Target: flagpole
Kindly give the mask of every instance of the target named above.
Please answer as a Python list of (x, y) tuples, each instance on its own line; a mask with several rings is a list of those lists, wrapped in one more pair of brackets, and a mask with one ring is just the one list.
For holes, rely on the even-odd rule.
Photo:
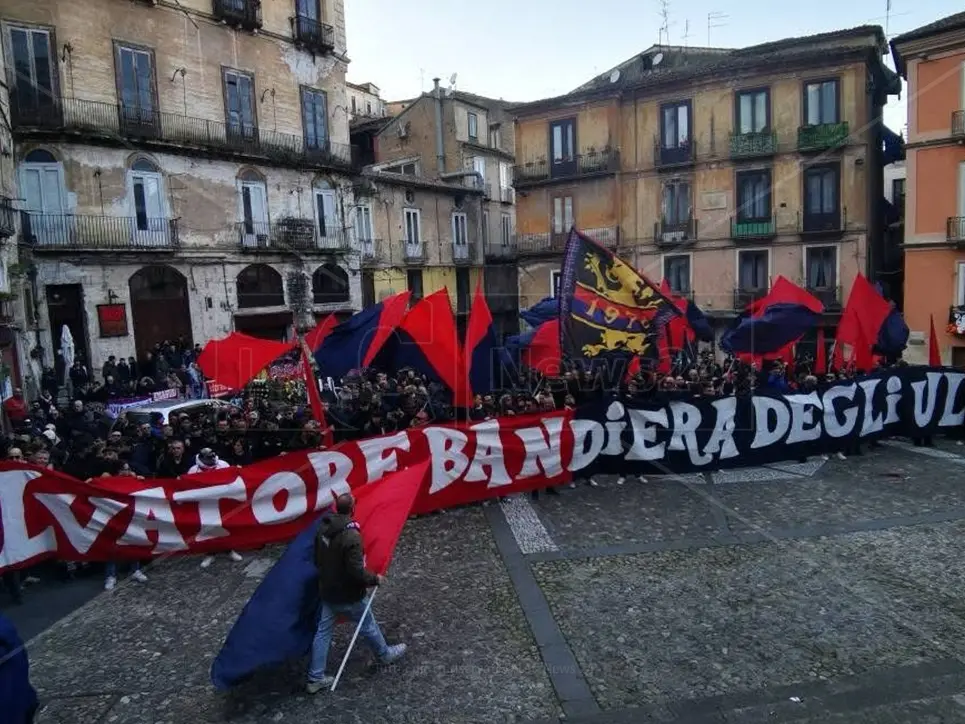
[(343, 659), (332, 684), (330, 691), (334, 692), (356, 642), (362, 626), (371, 609), (372, 603), (378, 590), (377, 586), (369, 597), (365, 608), (363, 614), (360, 618)]

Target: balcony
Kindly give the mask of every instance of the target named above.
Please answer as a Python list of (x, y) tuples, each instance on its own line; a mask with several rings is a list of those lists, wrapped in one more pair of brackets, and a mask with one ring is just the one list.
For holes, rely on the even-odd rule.
[(738, 243), (767, 241), (775, 238), (777, 233), (776, 218), (772, 216), (767, 218), (745, 220), (733, 219), (731, 225), (731, 237), (734, 242)]
[(235, 225), (240, 251), (261, 252), (297, 251), (309, 253), (346, 253), (351, 250), (351, 242), (349, 236), (340, 230), (323, 236), (318, 233), (313, 219), (288, 217), (274, 223), (262, 222), (240, 222)]
[(368, 269), (376, 268), (386, 265), (388, 261), (384, 256), (384, 246), (381, 239), (364, 239), (359, 241), (359, 248), (361, 260), (361, 267)]
[(807, 125), (799, 127), (797, 147), (799, 152), (818, 152), (836, 149), (847, 144), (849, 136), (849, 122), (840, 122), (817, 125)]
[(14, 235), (16, 229), (15, 220), (16, 211), (14, 208), (13, 200), (9, 198), (0, 196), (0, 239), (5, 239)]
[(821, 302), (826, 312), (831, 311), (840, 310), (842, 306), (841, 295), (841, 287), (820, 287), (807, 284), (805, 289)]
[(11, 93), (11, 121), (16, 134), (75, 135), (120, 145), (131, 140), (163, 151), (170, 150), (172, 146), (255, 158), (285, 165), (347, 169), (353, 166), (352, 146), (327, 141), (315, 142), (298, 135), (265, 130), (251, 125), (233, 124), (117, 104), (68, 98), (23, 100)]
[(692, 139), (686, 142), (670, 147), (665, 146), (659, 139), (654, 142), (654, 164), (659, 169), (678, 168), (692, 166), (696, 161), (696, 141)]
[(500, 187), (499, 199), (501, 203), (511, 204), (515, 202), (515, 193), (513, 187)]
[(739, 287), (734, 289), (734, 309), (738, 311), (744, 310), (749, 304), (762, 298), (767, 295), (768, 291), (767, 287), (755, 288), (751, 288)]
[(514, 260), (518, 254), (516, 237), (514, 237), (506, 243), (490, 243), (486, 245), (484, 250), (485, 260), (494, 262)]
[(537, 256), (547, 254), (562, 254), (567, 240), (567, 233), (536, 233), (532, 234), (521, 234), (517, 236), (517, 247), (519, 256)]
[(426, 264), (427, 260), (427, 243), (423, 240), (418, 242), (403, 241), (402, 260), (404, 264), (412, 266), (422, 266)]
[(544, 158), (527, 162), (514, 166), (514, 184), (517, 188), (544, 183), (560, 179), (567, 179), (613, 173), (619, 169), (619, 151), (606, 148), (600, 151), (593, 149), (567, 159), (555, 160), (551, 163)]
[(177, 219), (63, 214), (38, 214), (21, 212), (21, 239), (36, 251), (129, 251), (162, 252), (175, 250), (180, 246)]
[(16, 307), (13, 299), (4, 299), (0, 301), (0, 325), (10, 325), (14, 323), (16, 315)]
[(949, 217), (947, 220), (947, 232), (946, 237), (948, 242), (962, 245), (965, 244), (965, 217)]
[(811, 213), (807, 212), (798, 214), (799, 233), (804, 236), (816, 237), (841, 235), (846, 227), (846, 208), (843, 212), (835, 211), (824, 213)]
[(215, 18), (226, 24), (248, 30), (256, 30), (262, 27), (261, 0), (214, 0), (213, 11)]
[(768, 131), (749, 133), (732, 133), (730, 137), (730, 155), (732, 159), (740, 159), (759, 158), (772, 156), (777, 152), (777, 133)]
[(951, 137), (961, 139), (965, 138), (965, 110), (959, 110), (952, 113), (951, 122)]
[(324, 55), (333, 52), (335, 48), (335, 31), (333, 26), (318, 21), (303, 15), (296, 15), (290, 18), (292, 33), (296, 43), (311, 51)]
[(453, 241), (451, 245), (452, 251), (452, 256), (454, 264), (459, 265), (469, 265), (475, 263), (476, 259), (476, 248), (475, 244), (471, 242), (458, 244)]
[(662, 220), (654, 224), (654, 240), (658, 247), (672, 247), (689, 244), (697, 239), (697, 221), (692, 218), (679, 222)]

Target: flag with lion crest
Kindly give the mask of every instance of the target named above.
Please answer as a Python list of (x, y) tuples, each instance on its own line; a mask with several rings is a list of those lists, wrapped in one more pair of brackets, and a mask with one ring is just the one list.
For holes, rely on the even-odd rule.
[(660, 292), (658, 286), (599, 244), (573, 228), (569, 234), (563, 261), (560, 295), (561, 352), (569, 358), (603, 362), (618, 358), (641, 357), (656, 362), (667, 356), (666, 332), (667, 324), (680, 313), (675, 304)]

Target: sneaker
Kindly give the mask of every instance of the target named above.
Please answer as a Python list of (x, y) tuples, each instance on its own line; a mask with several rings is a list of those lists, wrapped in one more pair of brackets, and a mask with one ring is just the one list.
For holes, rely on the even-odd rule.
[(334, 681), (334, 677), (330, 676), (324, 676), (320, 681), (308, 681), (306, 685), (306, 692), (313, 695), (324, 689), (330, 689)]
[(595, 488), (599, 487), (599, 485), (597, 481), (591, 477), (587, 481), (589, 486)]
[(649, 482), (647, 478), (646, 477), (641, 475), (640, 477), (639, 475), (639, 482), (643, 484), (647, 484)]
[(132, 579), (140, 583), (145, 583), (148, 581), (148, 577), (139, 569), (133, 572), (131, 576)]
[(617, 479), (616, 484), (619, 486), (625, 485), (624, 484), (626, 480), (625, 477), (621, 476)]
[(205, 557), (202, 561), (200, 565), (201, 568), (208, 568), (214, 561), (214, 556), (210, 555)]
[(229, 558), (234, 562), (240, 562), (244, 559), (240, 554), (233, 550), (229, 552)]
[(836, 455), (837, 459), (842, 461), (847, 459), (843, 452), (838, 452)]
[(568, 486), (569, 488), (574, 489), (578, 486), (577, 485), (575, 481), (572, 481)]
[(405, 653), (407, 649), (405, 642), (391, 646), (389, 646), (386, 652), (380, 659), (380, 663), (383, 665), (390, 665), (399, 660)]
[(105, 579), (104, 590), (109, 591), (114, 590), (116, 583), (116, 577), (110, 576)]

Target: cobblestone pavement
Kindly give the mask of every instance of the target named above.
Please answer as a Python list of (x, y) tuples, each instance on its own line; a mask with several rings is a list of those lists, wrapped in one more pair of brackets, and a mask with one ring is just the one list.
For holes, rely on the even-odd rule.
[[(252, 551), (240, 565), (220, 559), (205, 571), (191, 558), (154, 565), (146, 586), (124, 585), (91, 601), (35, 638), (30, 645), (32, 677), (44, 703), (39, 722), (135, 724), (194, 722), (566, 722), (609, 724), (646, 722), (852, 724), (965, 722), (965, 449), (946, 440), (927, 450), (897, 441), (848, 460), (822, 459), (697, 476), (660, 476), (648, 480), (601, 478), (599, 488), (583, 485), (532, 501), (526, 497), (414, 519), (407, 524), (388, 581), (374, 605), (388, 638), (410, 643), (405, 662), (389, 670), (374, 670), (366, 652), (356, 651), (336, 695), (303, 693), (304, 661), (260, 676), (227, 696), (213, 691), (207, 671), (227, 631), (280, 549)], [(351, 631), (342, 626), (333, 647), (332, 661), (344, 652)]]

